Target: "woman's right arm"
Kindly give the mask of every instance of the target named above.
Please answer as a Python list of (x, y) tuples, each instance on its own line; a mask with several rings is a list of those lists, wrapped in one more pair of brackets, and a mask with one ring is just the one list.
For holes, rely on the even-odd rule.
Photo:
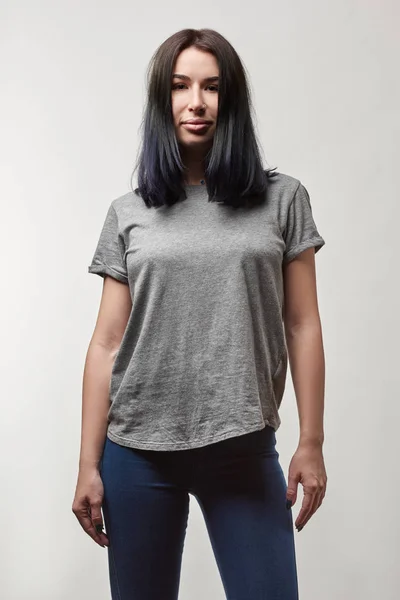
[(100, 545), (107, 543), (106, 535), (97, 533), (95, 528), (96, 524), (102, 525), (101, 507), (103, 495), (103, 488), (99, 472), (99, 468), (107, 431), (107, 416), (110, 406), (109, 389), (112, 367), (122, 339), (130, 313), (132, 305), (129, 286), (106, 275), (103, 284), (103, 291), (95, 329), (88, 348), (84, 369), (82, 391), (82, 406), (81, 439), (78, 480), (72, 508), (84, 530)]

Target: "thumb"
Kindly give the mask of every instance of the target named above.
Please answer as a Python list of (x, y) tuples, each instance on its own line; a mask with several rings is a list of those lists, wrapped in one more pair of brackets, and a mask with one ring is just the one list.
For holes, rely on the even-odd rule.
[(92, 501), (90, 504), (90, 508), (91, 518), (93, 524), (98, 534), (102, 533), (103, 527), (103, 519), (101, 511), (101, 502), (96, 501)]
[(297, 494), (298, 482), (299, 480), (294, 476), (289, 474), (288, 479), (288, 484), (287, 488), (286, 497), (287, 500), (286, 505), (288, 509), (292, 507), (295, 503), (297, 499)]

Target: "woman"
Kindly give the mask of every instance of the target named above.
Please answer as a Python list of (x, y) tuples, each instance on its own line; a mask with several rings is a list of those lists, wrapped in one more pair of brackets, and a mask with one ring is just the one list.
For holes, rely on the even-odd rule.
[[(137, 188), (111, 202), (89, 271), (105, 278), (97, 322), (85, 362), (80, 465), (73, 510), (84, 530), (101, 546), (107, 546), (112, 597), (117, 599), (170, 600), (178, 598), (181, 563), (191, 495), (197, 499), (203, 513), (227, 598), (296, 600), (298, 596), (295, 551), (291, 507), (296, 502), (298, 482), (304, 487), (303, 503), (295, 524), (300, 531), (322, 503), (327, 481), (322, 451), (323, 432), (324, 358), (316, 292), (314, 255), (325, 243), (316, 228), (306, 187), (295, 177), (263, 169), (251, 117), (251, 107), (244, 67), (230, 43), (216, 31), (185, 29), (171, 36), (157, 49), (151, 63)], [(281, 423), (278, 412), (285, 386), (289, 355), (300, 420), (300, 439), (289, 469), (288, 486), (279, 462), (275, 433)]]

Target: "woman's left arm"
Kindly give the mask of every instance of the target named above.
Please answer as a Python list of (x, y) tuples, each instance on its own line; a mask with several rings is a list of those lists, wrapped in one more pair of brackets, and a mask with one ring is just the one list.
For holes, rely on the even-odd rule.
[(325, 365), (321, 325), (318, 307), (314, 247), (301, 252), (295, 259), (283, 265), (284, 285), (284, 325), (291, 373), (298, 409), (300, 433), (298, 447), (289, 466), (287, 497), (293, 507), (296, 500), (298, 483), (302, 483), (304, 490), (304, 497), (301, 510), (296, 520), (296, 527), (300, 531), (322, 503), (326, 490), (327, 479), (322, 450), (324, 439), (323, 419), (324, 407)]

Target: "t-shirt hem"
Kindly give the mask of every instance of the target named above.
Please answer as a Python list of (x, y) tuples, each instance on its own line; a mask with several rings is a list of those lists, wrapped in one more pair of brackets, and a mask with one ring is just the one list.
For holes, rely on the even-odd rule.
[(183, 450), (202, 447), (230, 438), (243, 435), (264, 429), (267, 425), (272, 427), (276, 432), (280, 425), (280, 421), (275, 422), (265, 419), (262, 422), (244, 429), (230, 429), (219, 434), (191, 440), (190, 442), (167, 442), (163, 443), (140, 440), (132, 438), (127, 438), (119, 436), (108, 429), (107, 436), (110, 440), (120, 445), (138, 449), (161, 450)]

